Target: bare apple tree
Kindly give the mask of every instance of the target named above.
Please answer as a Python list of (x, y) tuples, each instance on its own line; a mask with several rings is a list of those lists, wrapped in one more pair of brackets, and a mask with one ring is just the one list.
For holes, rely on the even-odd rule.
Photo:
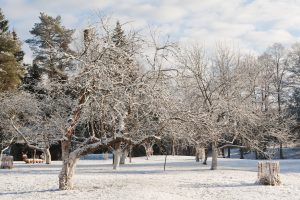
[(155, 50), (154, 59), (149, 59), (155, 61), (151, 67), (146, 67), (149, 63), (142, 51), (140, 40), (137, 34), (133, 32), (126, 34), (120, 30), (119, 23), (115, 29), (111, 29), (107, 20), (102, 18), (98, 26), (84, 31), (84, 39), (82, 47), (77, 56), (69, 58), (77, 60), (78, 66), (78, 72), (67, 80), (70, 87), (75, 88), (77, 96), (77, 103), (73, 108), (72, 113), (69, 117), (66, 129), (61, 141), (62, 147), (63, 166), (59, 176), (59, 188), (65, 190), (73, 188), (73, 180), (74, 170), (78, 159), (82, 156), (98, 149), (112, 149), (115, 158), (114, 169), (118, 168), (121, 155), (128, 145), (133, 145), (138, 144), (150, 137), (160, 138), (158, 136), (162, 129), (162, 122), (165, 121), (165, 103), (163, 104), (166, 94), (163, 84), (168, 84), (164, 82), (165, 70), (161, 66), (160, 57), (166, 56), (165, 52), (168, 45), (160, 47), (155, 45)]
[(62, 133), (60, 129), (62, 126), (61, 122), (63, 118), (62, 113), (62, 107), (58, 108), (59, 106), (58, 101), (54, 102), (53, 99), (47, 99), (47, 97), (39, 98), (33, 94), (22, 91), (17, 92), (9, 92), (1, 94), (0, 102), (2, 109), (0, 113), (1, 122), (1, 126), (5, 132), (6, 137), (9, 141), (10, 138), (21, 138), (29, 148), (43, 152), (45, 156), (46, 163), (49, 164), (51, 163), (51, 155), (49, 149), (51, 144), (57, 143)]
[[(264, 113), (257, 109), (256, 101), (252, 99), (257, 97), (257, 91), (259, 80), (259, 66), (256, 58), (248, 55), (242, 55), (239, 51), (235, 51), (227, 46), (222, 44), (218, 44), (214, 54), (209, 56), (205, 54), (205, 48), (196, 46), (179, 53), (179, 61), (182, 72), (181, 81), (181, 87), (184, 92), (184, 101), (186, 105), (182, 107), (185, 114), (184, 124), (188, 125), (190, 130), (188, 136), (199, 144), (210, 144), (212, 148), (212, 164), (211, 169), (217, 169), (218, 148), (233, 147), (259, 149), (259, 142), (258, 138), (288, 139), (288, 125), (291, 121), (288, 117), (283, 123), (273, 123), (278, 119), (278, 115), (274, 114), (273, 110), (267, 113)], [(237, 140), (241, 143), (236, 145)]]

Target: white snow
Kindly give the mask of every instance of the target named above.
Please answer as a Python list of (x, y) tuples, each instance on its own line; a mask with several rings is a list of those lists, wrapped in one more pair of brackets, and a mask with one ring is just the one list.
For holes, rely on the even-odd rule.
[(145, 157), (133, 158), (133, 163), (120, 166), (120, 171), (113, 171), (112, 168), (111, 160), (80, 160), (77, 166), (74, 179), (76, 188), (70, 191), (62, 191), (58, 190), (58, 176), (61, 166), (61, 161), (54, 161), (52, 165), (40, 164), (26, 164), (22, 162), (14, 162), (15, 167), (11, 170), (5, 169), (0, 170), (0, 200), (13, 199), (27, 199), (31, 200), (54, 199), (90, 199), (113, 200), (119, 199), (126, 200), (161, 200), (209, 199), (228, 200), (242, 199), (249, 200), (257, 199), (270, 200), (283, 199), (296, 200), (300, 200), (300, 160), (280, 160), (282, 185), (280, 186), (264, 186), (255, 184), (257, 176), (257, 160), (219, 159), (219, 169), (215, 171), (209, 170), (209, 165), (206, 166), (195, 162), (194, 157), (182, 156), (168, 156), (167, 171), (163, 172), (163, 166), (164, 156), (153, 156), (147, 161)]

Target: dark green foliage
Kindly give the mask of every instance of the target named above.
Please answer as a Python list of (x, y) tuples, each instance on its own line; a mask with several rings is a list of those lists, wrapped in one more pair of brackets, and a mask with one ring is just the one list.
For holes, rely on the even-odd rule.
[(21, 82), (22, 77), (23, 73), (23, 69), (22, 62), (24, 54), (20, 47), (21, 45), (19, 41), (15, 32), (12, 33), (8, 32), (8, 21), (4, 17), (0, 9), (0, 92), (3, 91), (12, 90), (16, 88)]
[(34, 37), (25, 41), (28, 43), (33, 51), (35, 57), (34, 62), (39, 64), (40, 67), (44, 69), (51, 81), (52, 80), (56, 80), (60, 81), (68, 79), (65, 72), (66, 68), (71, 66), (72, 62), (67, 54), (73, 54), (69, 47), (72, 40), (72, 35), (74, 32), (74, 30), (68, 29), (61, 25), (61, 16), (54, 18), (44, 13), (40, 13), (40, 22), (35, 24), (30, 32)]
[[(14, 55), (15, 57), (17, 62), (22, 62), (24, 58), (25, 53), (23, 53), (25, 52), (21, 50), (14, 53)], [(20, 41), (18, 37), (16, 32), (14, 31), (12, 32), (13, 40), (16, 41)]]
[(23, 86), (21, 87), (25, 90), (29, 91), (33, 93), (44, 93), (42, 88), (38, 88), (37, 85), (40, 80), (41, 80), (42, 72), (43, 70), (35, 63), (32, 64), (34, 65), (28, 65), (27, 68), (27, 73), (24, 77), (23, 82)]
[(126, 44), (126, 40), (124, 32), (122, 29), (121, 25), (120, 25), (119, 21), (117, 21), (116, 26), (113, 33), (112, 40), (116, 46), (117, 47), (124, 47)]
[(8, 20), (6, 20), (4, 14), (3, 15), (2, 11), (0, 7), (0, 35), (7, 32), (9, 27), (8, 26)]

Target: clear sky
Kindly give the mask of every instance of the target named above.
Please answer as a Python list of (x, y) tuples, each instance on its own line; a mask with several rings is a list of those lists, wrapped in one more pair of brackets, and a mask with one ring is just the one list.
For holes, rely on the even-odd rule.
[[(296, 42), (300, 42), (300, 0), (151, 0), (54, 0), (0, 0), (0, 7), (10, 22), (11, 27), (14, 27), (22, 40), (30, 38), (29, 31), (38, 20), (39, 13), (44, 12), (52, 16), (61, 15), (63, 23), (67, 28), (82, 28), (94, 17), (96, 17), (95, 13), (100, 12), (110, 15), (122, 22), (126, 22), (131, 21), (130, 25), (138, 29), (146, 29), (149, 25), (158, 27), (161, 32), (167, 34), (183, 43), (196, 41), (209, 47), (213, 47), (216, 42), (221, 41), (228, 41), (238, 45), (242, 49), (261, 52), (275, 42), (280, 42), (286, 45)], [(24, 48), (27, 54), (26, 59), (27, 63), (31, 58), (29, 48), (24, 44)]]

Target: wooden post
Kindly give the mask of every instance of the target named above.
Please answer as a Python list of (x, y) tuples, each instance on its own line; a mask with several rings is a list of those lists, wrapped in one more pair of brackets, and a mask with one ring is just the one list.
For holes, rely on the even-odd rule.
[(12, 169), (13, 167), (13, 156), (3, 156), (1, 160), (1, 166), (0, 168), (3, 169)]
[(282, 184), (281, 183), (279, 175), (280, 168), (279, 166), (279, 162), (277, 161), (261, 161), (259, 162), (258, 163), (258, 183), (264, 185), (270, 185), (274, 186)]

